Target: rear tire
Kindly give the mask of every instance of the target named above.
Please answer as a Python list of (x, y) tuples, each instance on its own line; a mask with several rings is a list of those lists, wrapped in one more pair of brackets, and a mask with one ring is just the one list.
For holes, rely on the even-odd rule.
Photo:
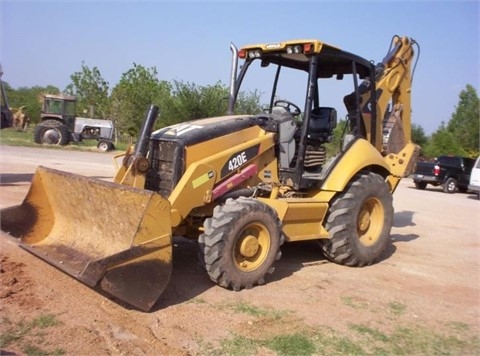
[(427, 184), (426, 182), (418, 181), (414, 181), (416, 189), (423, 190), (426, 188)]
[(443, 189), (445, 193), (453, 194), (454, 193), (457, 191), (457, 183), (456, 179), (450, 177), (450, 178), (447, 179), (444, 184)]
[(378, 259), (391, 243), (390, 233), (393, 222), (393, 211), (392, 198), (387, 183), (379, 174), (364, 172), (356, 175), (346, 188), (344, 192), (337, 196), (331, 205), (327, 221), (326, 228), (332, 238), (327, 240), (321, 239), (320, 242), (324, 253), (327, 258), (336, 263), (349, 266), (356, 266), (360, 267), (372, 264)]
[(57, 121), (53, 120), (46, 120), (35, 127), (34, 135), (34, 139), (35, 143), (40, 144), (58, 145), (62, 146), (67, 145), (70, 141), (70, 134), (68, 128), (63, 124)]
[(231, 288), (237, 291), (246, 288), (251, 288), (257, 284), (264, 284), (266, 275), (274, 272), (273, 263), (281, 258), (280, 247), (284, 241), (280, 221), (274, 209), (255, 199), (241, 197), (235, 200), (228, 198), (224, 205), (220, 205), (215, 208), (212, 218), (206, 219), (204, 224), (205, 232), (199, 238), (200, 245), (203, 250), (203, 255), (206, 269), (212, 281), (225, 288)]

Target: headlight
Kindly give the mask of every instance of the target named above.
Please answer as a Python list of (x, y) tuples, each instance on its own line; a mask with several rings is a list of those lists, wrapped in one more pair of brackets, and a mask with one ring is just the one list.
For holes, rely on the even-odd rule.
[(261, 51), (259, 50), (253, 50), (248, 52), (248, 57), (252, 59), (253, 58), (260, 58), (261, 56)]
[(295, 45), (293, 46), (288, 46), (286, 49), (287, 53), (290, 54), (297, 53), (295, 54), (302, 53), (303, 53), (303, 49), (301, 45)]

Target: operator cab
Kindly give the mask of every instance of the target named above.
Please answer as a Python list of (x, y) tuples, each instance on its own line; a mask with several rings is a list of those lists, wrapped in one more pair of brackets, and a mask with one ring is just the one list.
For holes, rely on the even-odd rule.
[[(337, 112), (335, 108), (329, 107), (315, 107), (312, 111), (308, 126), (306, 139), (307, 145), (304, 162), (304, 166), (307, 171), (320, 171), (326, 160), (326, 151), (323, 145), (331, 141), (337, 122)], [(301, 139), (302, 125), (302, 121), (297, 121), (297, 117), (301, 114), (300, 109), (294, 105), (284, 100), (275, 102), (275, 106), (271, 109), (273, 120), (277, 123), (279, 142), (279, 157), (281, 169), (289, 169), (295, 167), (296, 161), (298, 157), (298, 150)], [(294, 108), (293, 112), (290, 107)]]
[[(343, 94), (351, 93), (346, 117), (351, 131), (356, 138), (367, 137), (375, 145), (375, 106), (368, 102), (362, 102), (362, 93), (359, 89), (361, 82), (374, 77), (374, 65), (367, 60), (316, 40), (299, 40), (273, 44), (245, 46), (237, 52), (239, 58), (245, 60), (238, 76), (232, 74), (231, 91), (229, 106), (229, 113), (233, 113), (236, 99), (245, 77), (253, 78), (254, 85), (261, 85), (265, 83), (273, 83), (270, 88), (265, 88), (266, 97), (269, 102), (267, 113), (277, 125), (279, 168), (281, 183), (297, 189), (304, 189), (320, 183), (326, 176), (329, 168), (326, 144), (332, 141), (334, 130), (337, 124), (337, 108), (341, 107), (332, 101), (330, 96), (339, 97), (329, 89), (329, 83), (341, 83), (345, 88)], [(291, 96), (302, 94), (303, 110), (292, 101), (279, 99), (280, 94)], [(370, 97), (375, 98), (374, 84), (365, 89), (370, 92)], [(329, 150), (338, 152), (339, 148)], [(324, 105), (324, 102), (332, 105)]]

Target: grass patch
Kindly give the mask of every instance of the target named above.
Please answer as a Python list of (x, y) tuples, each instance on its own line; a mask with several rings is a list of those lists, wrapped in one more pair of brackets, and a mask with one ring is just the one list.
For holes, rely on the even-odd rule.
[(368, 303), (359, 301), (352, 297), (346, 296), (342, 296), (341, 299), (343, 304), (350, 307), (354, 309), (367, 309), (369, 305)]
[(358, 324), (354, 324), (349, 327), (360, 334), (361, 334), (371, 338), (374, 340), (383, 342), (387, 342), (389, 339), (387, 335), (378, 330), (364, 325)]
[[(480, 355), (480, 337), (470, 330), (467, 324), (460, 322), (451, 322), (444, 324), (442, 329), (433, 329), (414, 322), (407, 324), (400, 320), (389, 322), (388, 328), (380, 322), (369, 325), (358, 323), (348, 325), (349, 331), (342, 332), (326, 327), (313, 327), (300, 320), (296, 320), (294, 329), (289, 320), (283, 317), (291, 312), (262, 308), (243, 301), (232, 304), (221, 306), (238, 313), (242, 313), (258, 319), (251, 328), (248, 326), (220, 343), (220, 347), (213, 347), (210, 343), (208, 349), (203, 347), (202, 353), (206, 355), (249, 355), (267, 353), (273, 353), (279, 355), (314, 355), (318, 354), (333, 355), (468, 355)], [(356, 310), (369, 309), (369, 304), (350, 297), (342, 297), (342, 303)], [(398, 316), (404, 315), (407, 311), (407, 306), (398, 302), (387, 303), (387, 309), (391, 315)]]
[[(80, 142), (72, 142), (65, 146), (47, 145), (36, 144), (33, 139), (33, 128), (23, 131), (12, 128), (8, 128), (0, 130), (0, 144), (5, 145), (29, 147), (44, 148), (55, 149), (89, 151), (98, 151), (97, 146), (98, 142), (95, 140), (83, 140)], [(119, 142), (114, 144), (117, 151), (124, 151), (128, 148), (128, 143)]]
[(385, 355), (408, 355), (412, 354), (433, 355), (448, 355), (471, 354), (478, 354), (480, 350), (479, 339), (477, 335), (463, 333), (457, 334), (443, 334), (422, 326), (402, 327), (396, 327), (393, 332), (387, 333), (375, 328), (360, 324), (353, 324), (349, 327), (361, 337), (357, 339), (356, 344), (362, 347), (363, 353), (371, 353)]
[(47, 315), (42, 315), (34, 319), (31, 323), (32, 327), (37, 327), (41, 329), (44, 329), (50, 327), (55, 326), (59, 324), (59, 320), (56, 320), (55, 316), (51, 314), (45, 314)]
[(278, 355), (310, 355), (314, 353), (317, 349), (313, 340), (305, 335), (304, 334), (296, 333), (297, 334), (282, 335), (276, 336), (270, 339), (263, 341), (263, 345), (268, 348), (277, 352)]
[(279, 355), (314, 355), (318, 354), (327, 355), (391, 355), (476, 355), (480, 354), (480, 340), (476, 334), (463, 332), (443, 334), (422, 326), (402, 327), (398, 326), (390, 333), (377, 328), (361, 324), (353, 324), (349, 327), (352, 332), (343, 334), (332, 329), (324, 327), (313, 329), (304, 324), (300, 330), (294, 333), (276, 335), (268, 338), (261, 335), (254, 338), (237, 335), (222, 341), (220, 347), (216, 349), (211, 347), (207, 350), (203, 349), (205, 355), (245, 355), (260, 354), (267, 349)]
[(189, 303), (194, 304), (208, 304), (206, 300), (204, 298), (198, 297), (196, 297), (187, 302)]
[(258, 340), (238, 335), (226, 340), (222, 341), (220, 350), (211, 350), (209, 355), (230, 355), (234, 356), (251, 355), (258, 353), (258, 348), (266, 348), (276, 352), (277, 355), (311, 355), (316, 351), (316, 347), (313, 341), (303, 334), (295, 333), (296, 334), (278, 335), (271, 338)]
[(210, 355), (226, 355), (237, 356), (250, 355), (254, 354), (258, 347), (260, 346), (257, 341), (243, 336), (236, 335), (229, 339), (223, 340), (221, 343), (221, 350), (217, 350), (213, 351)]
[(45, 315), (41, 315), (29, 322), (22, 321), (18, 323), (14, 324), (7, 319), (2, 320), (4, 330), (6, 326), (6, 331), (2, 331), (0, 335), (0, 348), (6, 348), (9, 346), (14, 344), (20, 348), (27, 355), (63, 355), (64, 353), (63, 349), (57, 348), (52, 351), (43, 350), (42, 347), (44, 343), (44, 335), (43, 330), (60, 325), (60, 323), (53, 314), (47, 314)]
[(24, 131), (20, 131), (16, 129), (10, 128), (0, 130), (0, 142), (1, 144), (17, 146), (26, 146), (28, 147), (39, 146), (33, 142), (33, 134), (31, 130)]
[(469, 331), (470, 329), (469, 325), (463, 322), (456, 322), (455, 321), (447, 323), (447, 326), (453, 330), (464, 332)]
[(26, 346), (26, 347), (21, 350), (27, 355), (36, 356), (54, 356), (63, 355), (65, 354), (64, 350), (60, 349), (56, 349), (52, 352), (44, 350), (35, 346), (29, 345)]
[(277, 320), (282, 318), (289, 314), (289, 311), (283, 310), (276, 310), (268, 308), (261, 308), (246, 302), (241, 301), (234, 304), (228, 304), (227, 307), (235, 312), (246, 314), (251, 316), (258, 317), (268, 318), (273, 320)]
[(243, 313), (249, 315), (258, 317), (259, 316), (267, 316), (265, 315), (269, 312), (265, 309), (260, 308), (245, 302), (239, 302), (231, 306), (232, 311)]
[(391, 302), (387, 304), (389, 309), (392, 313), (393, 314), (398, 316), (406, 314), (405, 313), (407, 308), (406, 307), (404, 304), (396, 302)]

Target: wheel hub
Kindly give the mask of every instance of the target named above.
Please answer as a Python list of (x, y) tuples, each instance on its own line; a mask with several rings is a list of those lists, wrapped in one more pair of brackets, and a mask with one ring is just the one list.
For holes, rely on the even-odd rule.
[(270, 234), (264, 225), (256, 222), (248, 225), (241, 232), (235, 246), (234, 257), (236, 262), (236, 266), (241, 270), (247, 272), (253, 271), (261, 266), (267, 256), (270, 249)]
[(367, 209), (363, 209), (360, 213), (359, 219), (359, 223), (358, 223), (360, 231), (365, 231), (369, 228), (370, 222), (370, 213)]
[(45, 131), (43, 137), (43, 142), (47, 144), (56, 144), (59, 142), (60, 138), (60, 136), (57, 130), (52, 128)]
[(247, 235), (242, 241), (240, 247), (240, 253), (244, 256), (248, 258), (253, 257), (258, 252), (259, 246), (258, 240), (253, 236), (251, 235)]
[(366, 200), (363, 204), (358, 215), (357, 226), (357, 230), (360, 242), (365, 246), (371, 246), (376, 242), (380, 235), (383, 227), (384, 215), (384, 210), (382, 205), (378, 199), (372, 197)]

